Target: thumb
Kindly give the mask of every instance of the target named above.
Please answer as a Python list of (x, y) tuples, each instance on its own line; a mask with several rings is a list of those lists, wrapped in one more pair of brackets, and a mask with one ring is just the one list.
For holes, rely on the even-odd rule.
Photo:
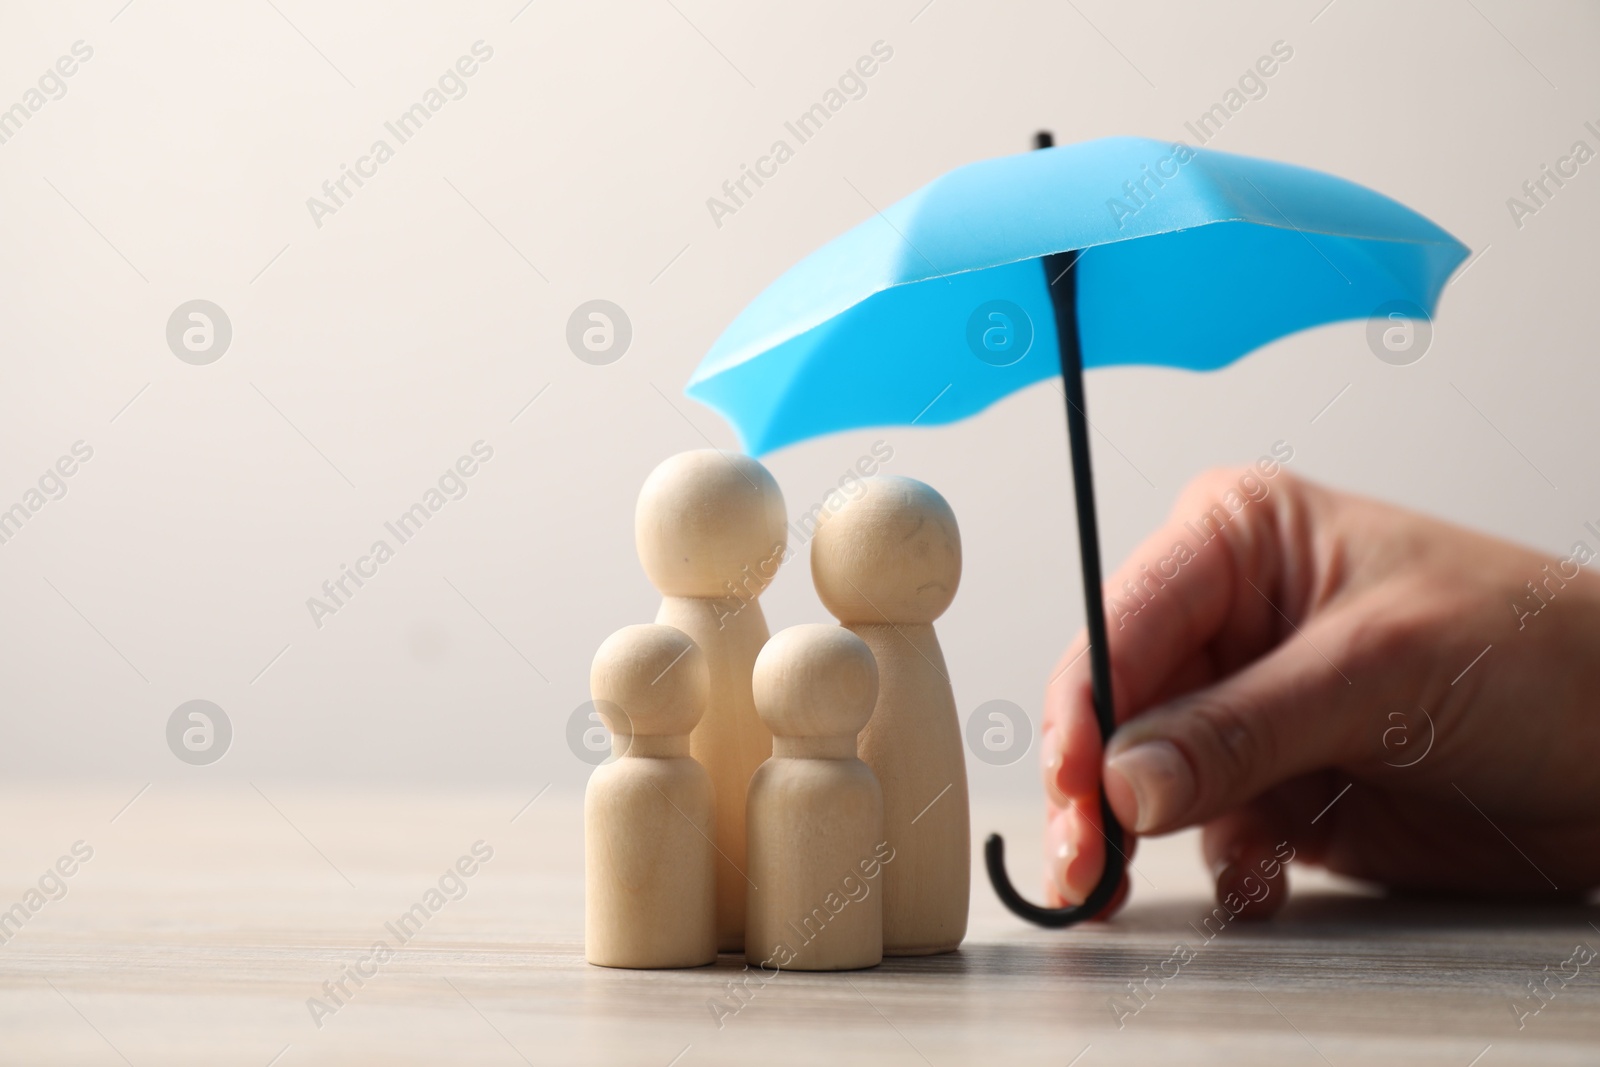
[(1108, 798), (1117, 817), (1139, 834), (1165, 832), (1204, 822), (1245, 803), (1278, 784), (1314, 770), (1360, 759), (1366, 751), (1361, 742), (1370, 719), (1371, 697), (1358, 698), (1356, 686), (1317, 649), (1340, 647), (1328, 625), (1309, 625), (1233, 676), (1143, 713), (1121, 726), (1108, 746), (1103, 778)]

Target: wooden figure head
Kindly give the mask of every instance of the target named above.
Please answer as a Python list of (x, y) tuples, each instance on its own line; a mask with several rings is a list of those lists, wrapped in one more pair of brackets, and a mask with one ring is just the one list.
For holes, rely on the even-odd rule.
[(899, 623), (906, 624), (933, 623), (953, 602), (961, 574), (961, 540), (953, 511), (941, 495), (923, 482), (903, 477), (882, 475), (865, 480), (866, 490), (823, 518), (810, 547), (814, 585), (825, 607), (844, 624)]
[(716, 450), (698, 450), (678, 454), (659, 464), (646, 480), (638, 498), (635, 526), (637, 552), (650, 581), (666, 596), (721, 598), (731, 595), (754, 596), (769, 584), (787, 550), (787, 523), (782, 495), (774, 478), (759, 462), (740, 454)]
[(756, 661), (753, 677), (754, 698), (760, 716), (777, 738), (849, 738), (854, 755), (854, 738), (867, 723), (876, 703), (879, 681), (876, 661), (867, 644), (849, 630), (830, 624), (804, 624), (784, 629), (766, 643)]
[(613, 633), (598, 649), (592, 664), (590, 686), (596, 709), (614, 735), (629, 737), (675, 736), (688, 734), (703, 715), (709, 691), (709, 674), (705, 657), (697, 645), (682, 631), (663, 624), (630, 625)]

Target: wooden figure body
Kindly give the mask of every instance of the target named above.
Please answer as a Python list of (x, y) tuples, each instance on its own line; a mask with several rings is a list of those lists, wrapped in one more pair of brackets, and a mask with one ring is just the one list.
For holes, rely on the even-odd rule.
[(872, 967), (883, 956), (882, 879), (894, 854), (883, 846), (883, 795), (870, 769), (857, 756), (856, 737), (872, 712), (877, 692), (877, 670), (868, 646), (847, 631), (832, 625), (803, 625), (784, 630), (769, 640), (755, 664), (753, 687), (758, 710), (773, 733), (773, 756), (758, 769), (749, 786), (747, 823), (749, 871), (746, 959), (766, 972), (777, 970), (829, 971)]
[(647, 576), (665, 598), (655, 621), (682, 629), (702, 648), (709, 669), (710, 689), (705, 715), (690, 737), (691, 753), (709, 772), (716, 790), (717, 922), (719, 951), (736, 952), (743, 949), (745, 894), (745, 798), (750, 777), (771, 752), (771, 735), (756, 713), (751, 691), (752, 668), (770, 633), (757, 599), (787, 555), (787, 526), (782, 495), (770, 473), (755, 460), (733, 453), (702, 449), (673, 456), (654, 469), (640, 492), (636, 512), (636, 547)]
[(884, 871), (884, 951), (886, 956), (927, 955), (955, 950), (966, 934), (970, 889), (970, 820), (962, 736), (949, 676), (933, 624), (952, 602), (960, 579), (961, 553), (958, 527), (948, 503), (928, 485), (907, 478), (882, 475), (866, 480), (866, 491), (823, 519), (811, 544), (811, 563), (816, 590), (827, 609), (871, 648), (880, 672), (876, 707), (860, 739), (861, 758), (873, 769), (884, 792), (885, 835), (897, 858)]
[(585, 793), (585, 950), (588, 963), (611, 967), (648, 968), (692, 967), (716, 961), (712, 783), (705, 769), (690, 756), (689, 732), (701, 717), (709, 686), (704, 656), (687, 635), (667, 625), (629, 626), (611, 635), (598, 651), (591, 670), (592, 699), (613, 736), (615, 758), (594, 769)]

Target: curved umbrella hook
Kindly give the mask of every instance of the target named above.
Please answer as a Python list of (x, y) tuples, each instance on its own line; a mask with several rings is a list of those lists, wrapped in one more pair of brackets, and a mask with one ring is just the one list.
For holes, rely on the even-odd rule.
[(1122, 828), (1110, 811), (1102, 795), (1102, 816), (1106, 820), (1108, 848), (1104, 869), (1098, 883), (1081, 905), (1056, 908), (1042, 907), (1023, 898), (1010, 881), (1004, 865), (1004, 841), (998, 833), (990, 834), (985, 845), (985, 862), (990, 881), (997, 895), (1009, 910), (1021, 918), (1045, 928), (1060, 928), (1098, 917), (1113, 900), (1122, 887), (1125, 865)]
[[(1066, 406), (1085, 600), (1094, 710), (1103, 745), (1115, 730), (1095, 506), (1090, 462), (1076, 302), (1078, 250), (1046, 255), (1042, 260), (1054, 312)], [(1011, 883), (1004, 866), (1004, 843), (999, 834), (990, 834), (985, 846), (986, 867), (993, 889), (1009, 910), (1028, 921), (1047, 928), (1064, 927), (1099, 915), (1120, 890), (1126, 872), (1125, 833), (1101, 789), (1101, 815), (1108, 848), (1102, 874), (1097, 885), (1081, 905), (1058, 908), (1041, 907), (1024, 899)], [(1053, 136), (1043, 130), (1035, 137), (1038, 150), (1053, 147)]]

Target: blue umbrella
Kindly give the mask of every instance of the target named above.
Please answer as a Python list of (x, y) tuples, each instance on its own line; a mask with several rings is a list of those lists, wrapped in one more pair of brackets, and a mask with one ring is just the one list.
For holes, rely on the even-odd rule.
[[(1096, 717), (1103, 739), (1114, 727), (1083, 384), (1084, 367), (1140, 364), (1215, 370), (1284, 335), (1333, 321), (1377, 317), (1426, 318), (1467, 248), (1434, 223), (1387, 197), (1343, 179), (1285, 164), (1142, 138), (1112, 138), (1056, 148), (1042, 132), (1037, 151), (973, 163), (945, 174), (807, 256), (761, 293), (728, 327), (693, 374), (685, 392), (725, 415), (752, 456), (839, 429), (948, 422), (966, 418), (1025, 386), (1060, 374), (1065, 390)], [(985, 854), (994, 889), (1014, 913), (1045, 926), (1065, 926), (1100, 912), (1121, 886), (1125, 835), (1102, 795), (1101, 808), (1110, 847), (1104, 876), (1082, 906), (1053, 909), (1030, 904), (1008, 882), (999, 835), (989, 837)]]

